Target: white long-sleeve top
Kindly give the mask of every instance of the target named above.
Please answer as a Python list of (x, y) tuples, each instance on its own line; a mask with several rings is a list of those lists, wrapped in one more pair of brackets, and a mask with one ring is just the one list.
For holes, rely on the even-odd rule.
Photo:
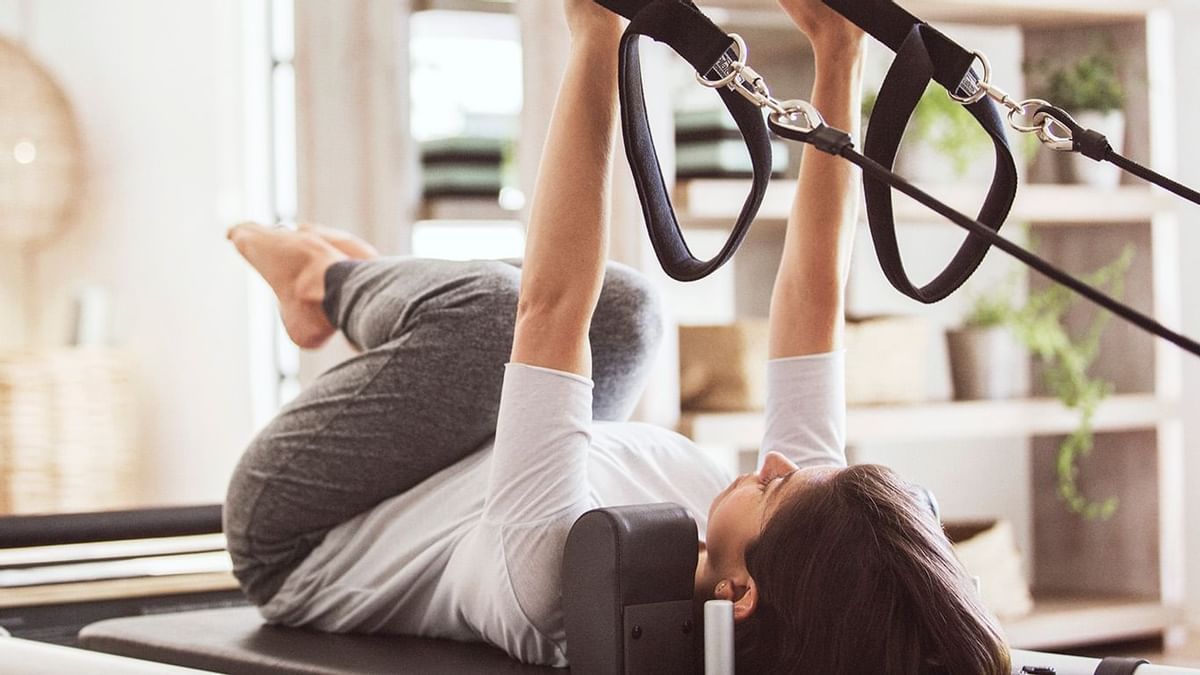
[[(489, 642), (523, 662), (560, 666), (569, 665), (561, 601), (560, 563), (566, 536), (577, 517), (594, 507), (672, 501), (689, 510), (704, 538), (710, 502), (733, 478), (680, 434), (642, 423), (592, 422), (590, 380), (574, 374), (513, 363), (506, 368), (495, 441), (416, 486), (331, 530), (261, 611), (267, 621), (339, 632), (382, 632)], [(774, 360), (768, 363), (766, 429), (759, 455), (778, 450), (800, 465), (844, 464), (844, 365), (841, 351), (827, 354)]]

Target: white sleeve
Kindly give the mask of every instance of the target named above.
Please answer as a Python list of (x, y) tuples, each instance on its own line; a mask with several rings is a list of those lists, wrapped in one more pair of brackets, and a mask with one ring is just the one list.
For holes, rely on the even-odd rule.
[(827, 353), (769, 360), (767, 364), (766, 423), (758, 460), (759, 467), (766, 452), (775, 451), (786, 456), (801, 467), (828, 464), (845, 465), (845, 421), (846, 415), (844, 350)]
[(500, 403), (484, 517), (489, 524), (516, 525), (568, 514), (582, 508), (587, 498), (587, 457), (591, 439), (592, 410), (592, 383), (589, 379), (566, 372), (514, 363), (506, 365)]

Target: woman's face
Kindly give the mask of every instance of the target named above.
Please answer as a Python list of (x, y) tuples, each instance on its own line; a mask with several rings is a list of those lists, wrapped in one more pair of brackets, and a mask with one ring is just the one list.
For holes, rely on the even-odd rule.
[(758, 537), (765, 523), (780, 506), (796, 496), (815, 481), (823, 480), (842, 469), (835, 466), (819, 466), (800, 469), (782, 454), (771, 452), (765, 455), (761, 468), (757, 472), (740, 476), (715, 498), (710, 506), (706, 540), (706, 547), (710, 563), (717, 566), (740, 562), (747, 546)]

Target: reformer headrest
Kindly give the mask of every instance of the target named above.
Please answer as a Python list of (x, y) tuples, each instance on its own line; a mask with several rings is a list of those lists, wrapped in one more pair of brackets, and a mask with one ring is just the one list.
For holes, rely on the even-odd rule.
[(563, 560), (563, 601), (572, 675), (630, 675), (648, 673), (690, 675), (697, 672), (694, 644), (693, 608), (694, 576), (698, 558), (698, 531), (693, 518), (679, 505), (665, 503), (595, 509), (578, 518), (567, 538)]

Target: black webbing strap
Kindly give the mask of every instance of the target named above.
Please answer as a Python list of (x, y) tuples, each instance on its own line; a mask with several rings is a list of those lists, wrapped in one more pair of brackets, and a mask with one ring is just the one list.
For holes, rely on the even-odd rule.
[[(908, 121), (938, 68), (933, 55), (939, 51), (946, 53), (946, 38), (927, 25), (916, 23), (910, 28), (880, 89), (865, 140), (864, 154), (885, 167), (892, 168)], [(893, 287), (909, 297), (927, 303), (939, 301), (958, 289), (976, 270), (989, 249), (988, 241), (974, 236), (968, 236), (945, 269), (924, 287), (915, 287), (905, 270), (897, 242), (891, 185), (864, 174), (864, 190), (869, 224), (877, 256), (884, 272)], [(990, 99), (986, 98), (965, 107), (990, 137), (995, 149), (995, 168), (988, 194), (976, 219), (998, 232), (1009, 212), (1017, 190), (1017, 173), (1007, 139), (1003, 119)], [(970, 55), (964, 68), (970, 73)]]
[(1044, 115), (1051, 117), (1071, 132), (1071, 150), (1099, 162), (1107, 161), (1142, 179), (1165, 189), (1178, 196), (1200, 205), (1200, 192), (1181, 184), (1129, 159), (1116, 152), (1106, 137), (1097, 131), (1085, 128), (1063, 109), (1050, 105), (1044, 105), (1037, 108), (1032, 115), (1035, 120)]
[(809, 132), (800, 132), (790, 127), (778, 124), (772, 117), (769, 121), (771, 130), (781, 137), (811, 144), (819, 150), (845, 158), (863, 171), (864, 177), (884, 183), (905, 194), (968, 231), (970, 235), (998, 248), (1052, 280), (1067, 287), (1140, 328), (1164, 339), (1195, 355), (1200, 356), (1200, 343), (1168, 328), (1153, 318), (1130, 307), (1071, 275), (1018, 245), (1002, 237), (988, 225), (973, 219), (953, 209), (895, 174), (891, 169), (856, 151), (849, 135), (842, 131), (825, 126), (821, 126)]
[(1133, 675), (1140, 666), (1150, 662), (1144, 659), (1128, 657), (1108, 657), (1103, 659), (1095, 671), (1094, 675)]
[(596, 0), (599, 4), (631, 20), (620, 44), (619, 85), (623, 135), (626, 152), (634, 177), (650, 239), (661, 266), (668, 275), (680, 281), (693, 281), (709, 275), (730, 259), (747, 234), (768, 186), (772, 165), (770, 139), (760, 109), (726, 86), (717, 90), (742, 135), (751, 159), (753, 175), (750, 191), (725, 244), (713, 258), (703, 261), (694, 256), (687, 245), (676, 217), (657, 156), (646, 110), (639, 57), (639, 37), (645, 35), (669, 45), (700, 73), (727, 74), (733, 40), (687, 0)]
[[(931, 61), (934, 65), (933, 79), (950, 92), (958, 91), (966, 79), (973, 76), (971, 69), (976, 56), (913, 15), (891, 0), (823, 0), (824, 3), (898, 54), (914, 28), (920, 27), (925, 36), (924, 41)], [(974, 92), (973, 81), (967, 88)]]
[[(822, 0), (830, 7), (897, 53), (880, 90), (869, 122), (863, 153), (886, 168), (892, 168), (906, 127), (929, 82), (936, 81), (949, 92), (965, 97), (977, 92), (978, 78), (972, 67), (976, 59), (974, 54), (908, 12), (891, 0)], [(864, 175), (864, 189), (868, 220), (877, 256), (887, 278), (896, 289), (910, 298), (927, 303), (937, 302), (955, 291), (974, 273), (989, 249), (988, 241), (969, 235), (943, 271), (922, 288), (914, 285), (905, 270), (897, 242), (891, 190), (888, 184)], [(997, 232), (1007, 217), (1016, 195), (1017, 171), (1008, 142), (1003, 118), (991, 100), (986, 97), (965, 107), (991, 139), (995, 149), (995, 167), (990, 187), (977, 219)]]

